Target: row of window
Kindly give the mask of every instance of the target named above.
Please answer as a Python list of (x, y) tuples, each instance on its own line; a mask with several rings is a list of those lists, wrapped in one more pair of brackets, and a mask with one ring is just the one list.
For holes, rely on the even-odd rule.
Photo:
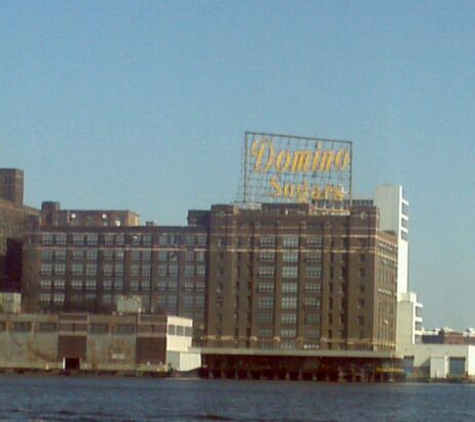
[[(259, 312), (257, 316), (258, 323), (267, 324), (274, 324), (274, 312)], [(281, 324), (297, 324), (297, 313), (290, 313), (286, 312), (281, 315)], [(306, 313), (304, 319), (305, 323), (308, 324), (316, 325), (320, 324), (321, 317), (319, 313)]]
[[(85, 260), (97, 261), (99, 254), (99, 250), (94, 248), (89, 248), (87, 249), (72, 249), (70, 257), (71, 256), (72, 260)], [(54, 260), (66, 260), (67, 254), (66, 249), (60, 249), (44, 248), (42, 251), (42, 261)], [(101, 251), (103, 259), (108, 261), (113, 260), (124, 260), (125, 256), (125, 249), (105, 249)], [(139, 261), (150, 262), (152, 257), (152, 250), (133, 250), (131, 253), (131, 261)], [(185, 256), (186, 262), (205, 262), (205, 252), (203, 251), (187, 250)], [(158, 251), (158, 260), (166, 262), (169, 261), (177, 261), (179, 256), (178, 251)]]
[[(294, 328), (284, 328), (275, 334), (284, 339), (289, 338), (297, 338), (297, 330)], [(259, 328), (257, 334), (259, 338), (270, 338), (274, 337), (274, 330), (271, 328)], [(305, 330), (305, 338), (315, 339), (320, 338), (320, 330), (313, 328), (309, 328)]]
[[(281, 299), (281, 309), (286, 310), (294, 310), (298, 309), (298, 296), (282, 296)], [(260, 296), (258, 299), (258, 309), (274, 309), (275, 305), (275, 301), (273, 296)], [(303, 303), (304, 307), (308, 309), (320, 309), (321, 301), (319, 297), (309, 296), (305, 296)]]
[[(297, 281), (291, 282), (286, 281), (281, 284), (281, 289), (282, 293), (298, 293), (299, 285)], [(274, 281), (259, 281), (256, 289), (260, 292), (275, 292), (275, 285)], [(321, 283), (306, 283), (304, 287), (304, 291), (310, 293), (317, 293), (321, 292)]]
[[(261, 278), (275, 278), (276, 267), (272, 265), (261, 265), (258, 270), (258, 276)], [(322, 267), (318, 265), (308, 265), (305, 270), (306, 278), (322, 278)], [(298, 266), (283, 266), (281, 274), (282, 278), (288, 278), (292, 279), (294, 278), (298, 278), (299, 274), (299, 270)]]
[[(71, 274), (76, 275), (96, 276), (98, 272), (98, 264), (71, 264), (70, 267)], [(65, 263), (42, 263), (40, 269), (41, 275), (65, 275), (67, 267)], [(178, 277), (179, 270), (179, 266), (175, 264), (158, 265), (157, 273), (159, 277)], [(184, 268), (184, 277), (205, 277), (206, 273), (206, 265), (186, 265)], [(124, 264), (102, 264), (102, 274), (106, 276), (119, 275), (124, 275)], [(129, 267), (131, 276), (135, 276), (150, 277), (152, 268), (151, 265), (144, 265), (134, 264)]]
[[(109, 246), (130, 244), (136, 246), (151, 246), (154, 242), (156, 235), (135, 233), (129, 234), (119, 233), (115, 234), (109, 233), (104, 234), (92, 233), (74, 233), (70, 234), (64, 233), (43, 233), (41, 241), (43, 245), (65, 245), (69, 244), (78, 245), (104, 245)], [(156, 242), (162, 246), (175, 246), (181, 243), (187, 246), (206, 246), (207, 242), (207, 235), (186, 235), (182, 236), (177, 234), (159, 234)]]

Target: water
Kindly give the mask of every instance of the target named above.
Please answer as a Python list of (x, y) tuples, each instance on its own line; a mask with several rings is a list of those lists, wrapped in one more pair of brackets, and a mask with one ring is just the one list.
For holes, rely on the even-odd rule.
[(263, 422), (272, 421), (292, 422), (427, 421), (475, 421), (475, 385), (449, 384), (330, 384), (310, 382), (191, 380), (131, 378), (53, 377), (0, 376), (0, 421), (71, 421), (84, 422), (107, 421), (166, 421), (175, 422), (201, 421)]

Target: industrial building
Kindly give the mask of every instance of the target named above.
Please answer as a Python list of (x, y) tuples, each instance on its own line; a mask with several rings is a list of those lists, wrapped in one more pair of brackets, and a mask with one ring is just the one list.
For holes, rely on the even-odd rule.
[(192, 321), (188, 319), (161, 315), (129, 314), (111, 314), (107, 315), (79, 313), (49, 314), (0, 314), (0, 368), (5, 371), (73, 371), (115, 373), (164, 373), (171, 370), (186, 371), (198, 368), (201, 364), (199, 353), (190, 351), (192, 339)]

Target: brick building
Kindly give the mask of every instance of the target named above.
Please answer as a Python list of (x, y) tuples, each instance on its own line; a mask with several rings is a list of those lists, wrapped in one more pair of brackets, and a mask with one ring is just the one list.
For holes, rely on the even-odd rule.
[(378, 209), (371, 205), (354, 206), (348, 215), (318, 215), (309, 204), (264, 204), (253, 210), (227, 205), (215, 205), (210, 210), (189, 212), (187, 227), (109, 225), (93, 224), (89, 226), (46, 224), (26, 237), (23, 253), (23, 308), (29, 312), (84, 311), (101, 313), (114, 311), (117, 295), (139, 295), (145, 312), (173, 314), (193, 318), (196, 344), (211, 348), (393, 351), (395, 346), (397, 243), (394, 235), (380, 231)]

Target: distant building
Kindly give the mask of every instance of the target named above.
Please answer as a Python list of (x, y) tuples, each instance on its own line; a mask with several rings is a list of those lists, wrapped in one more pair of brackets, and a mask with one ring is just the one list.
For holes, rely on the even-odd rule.
[(132, 211), (126, 210), (61, 210), (59, 202), (43, 202), (40, 213), (40, 223), (42, 227), (63, 227), (67, 226), (76, 227), (103, 227), (140, 226), (140, 219), (138, 214)]
[(38, 220), (39, 211), (33, 208), (23, 205), (24, 185), (23, 171), (16, 169), (0, 169), (0, 291), (20, 291), (21, 285), (22, 247), (21, 240), (25, 232), (31, 232)]
[(423, 325), (423, 317), (422, 313), (423, 309), (423, 305), (418, 302), (416, 293), (401, 293), (398, 295), (397, 314), (397, 344), (398, 348), (410, 345), (422, 343), (422, 337), (424, 332)]
[(407, 293), (409, 285), (409, 202), (403, 196), (403, 190), (402, 186), (396, 185), (385, 185), (376, 187), (374, 202), (378, 208), (380, 213), (380, 229), (386, 231), (390, 231), (396, 236), (398, 248), (397, 260), (398, 264), (397, 273), (397, 293)]

